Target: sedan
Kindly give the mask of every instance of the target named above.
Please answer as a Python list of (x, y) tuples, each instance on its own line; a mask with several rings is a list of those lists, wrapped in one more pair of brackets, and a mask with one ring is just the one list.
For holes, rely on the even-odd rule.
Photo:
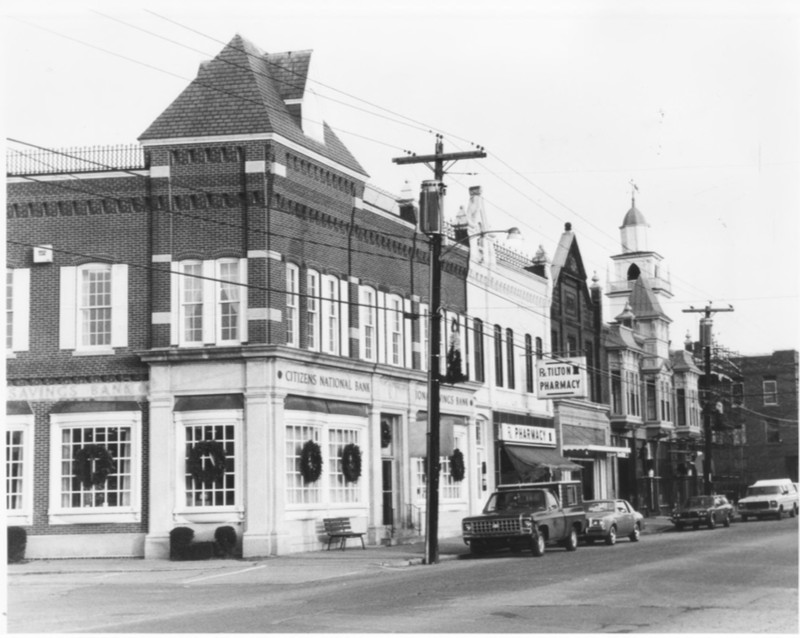
[(618, 537), (627, 536), (631, 541), (635, 542), (639, 540), (641, 532), (645, 526), (644, 516), (636, 511), (627, 501), (619, 499), (611, 499), (607, 500), (599, 500), (585, 501), (583, 505), (586, 515), (586, 529), (583, 539), (590, 544), (601, 538), (607, 545), (614, 545)]
[(695, 529), (697, 529), (702, 525), (706, 525), (709, 529), (713, 529), (719, 524), (729, 527), (733, 518), (733, 507), (724, 495), (711, 495), (707, 496), (690, 496), (682, 506), (674, 510), (670, 519), (679, 531), (689, 524)]

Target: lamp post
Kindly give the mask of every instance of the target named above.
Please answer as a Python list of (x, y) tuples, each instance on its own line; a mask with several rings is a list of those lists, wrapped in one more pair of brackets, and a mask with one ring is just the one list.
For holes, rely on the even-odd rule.
[(515, 227), (504, 230), (481, 231), (458, 240), (443, 252), (442, 208), (443, 190), (441, 182), (430, 180), (422, 183), (420, 199), (420, 223), (422, 231), (429, 237), (430, 251), (430, 274), (428, 330), (427, 422), (426, 463), (427, 482), (426, 503), (425, 564), (433, 564), (439, 562), (438, 547), (438, 536), (440, 431), (441, 331), (441, 274), (443, 257), (458, 245), (462, 245), (473, 238), (505, 232), (509, 238), (517, 237), (521, 232)]

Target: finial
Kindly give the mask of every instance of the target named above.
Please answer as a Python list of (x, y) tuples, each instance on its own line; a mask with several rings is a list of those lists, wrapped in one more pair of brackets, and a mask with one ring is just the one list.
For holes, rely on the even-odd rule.
[(629, 183), (631, 187), (631, 204), (632, 208), (635, 207), (635, 193), (639, 190), (633, 179), (631, 179)]

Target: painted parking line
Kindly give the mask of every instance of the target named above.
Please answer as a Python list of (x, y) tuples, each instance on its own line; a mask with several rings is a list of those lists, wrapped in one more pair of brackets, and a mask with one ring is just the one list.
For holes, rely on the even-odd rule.
[(225, 572), (191, 579), (183, 581), (183, 584), (189, 584), (206, 580), (240, 574), (255, 570), (261, 569), (267, 566), (265, 565), (259, 565), (232, 572)]

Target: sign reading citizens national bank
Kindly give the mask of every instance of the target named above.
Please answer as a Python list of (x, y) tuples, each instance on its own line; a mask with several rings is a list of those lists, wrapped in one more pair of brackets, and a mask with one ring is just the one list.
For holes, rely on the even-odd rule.
[(536, 365), (536, 379), (537, 397), (541, 399), (566, 398), (572, 398), (587, 397), (587, 385), (586, 362), (585, 357), (570, 357), (552, 361), (538, 361)]

